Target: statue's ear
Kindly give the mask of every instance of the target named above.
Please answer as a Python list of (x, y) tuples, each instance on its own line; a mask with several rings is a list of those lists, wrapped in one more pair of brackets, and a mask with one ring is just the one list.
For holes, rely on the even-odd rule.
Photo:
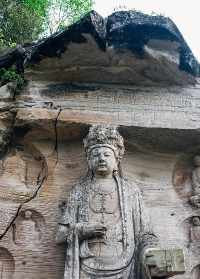
[(116, 164), (113, 170), (113, 172), (114, 174), (118, 173), (118, 172), (120, 168), (120, 162), (117, 158), (116, 163)]

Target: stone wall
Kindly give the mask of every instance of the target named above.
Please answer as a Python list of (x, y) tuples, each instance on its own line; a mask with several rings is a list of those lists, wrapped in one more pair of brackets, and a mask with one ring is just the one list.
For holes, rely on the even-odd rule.
[[(64, 270), (66, 247), (57, 245), (55, 240), (58, 218), (65, 204), (70, 190), (87, 172), (86, 160), (82, 144), (83, 137), (86, 135), (91, 124), (108, 124), (117, 125), (125, 140), (126, 153), (122, 163), (124, 175), (137, 184), (141, 190), (151, 219), (154, 232), (159, 236), (161, 248), (180, 248), (184, 250), (186, 270), (186, 274), (173, 277), (177, 279), (200, 279), (200, 226), (194, 226), (192, 217), (200, 215), (200, 210), (190, 204), (189, 199), (193, 194), (192, 175), (196, 169), (193, 159), (195, 155), (200, 154), (200, 80), (193, 75), (198, 72), (199, 66), (181, 35), (170, 20), (159, 17), (142, 18), (130, 13), (120, 16), (116, 14), (108, 19), (107, 29), (105, 29), (105, 21), (93, 12), (79, 23), (52, 37), (26, 48), (23, 62), (26, 84), (19, 92), (12, 83), (0, 87), (0, 246), (0, 279), (62, 279)], [(0, 59), (0, 66), (5, 67), (9, 64), (9, 57)], [(125, 15), (128, 22), (122, 22)], [(131, 40), (126, 32), (131, 32)]]
[[(126, 153), (123, 163), (124, 174), (138, 185), (142, 192), (152, 221), (154, 231), (160, 237), (161, 247), (166, 248), (178, 247), (184, 249), (187, 273), (173, 278), (191, 278), (191, 273), (199, 264), (200, 251), (197, 243), (190, 240), (191, 217), (200, 214), (200, 210), (194, 210), (188, 201), (191, 191), (191, 174), (194, 167), (191, 159), (200, 151), (199, 140), (198, 114), (199, 100), (199, 86), (182, 88), (147, 88), (104, 86), (95, 85), (91, 88), (86, 85), (80, 85), (73, 88), (64, 84), (40, 82), (30, 82), (22, 92), (13, 99), (9, 99), (5, 104), (2, 99), (1, 130), (10, 135), (9, 145), (1, 159), (1, 181), (0, 185), (1, 223), (1, 266), (0, 271), (3, 278), (27, 279), (32, 278), (48, 278), (57, 279), (61, 278), (64, 270), (65, 247), (56, 245), (55, 238), (58, 217), (66, 200), (69, 191), (74, 184), (86, 174), (86, 160), (81, 141), (88, 131), (89, 125), (95, 123), (104, 123), (117, 124), (126, 144)], [(10, 113), (5, 112), (9, 108)]]

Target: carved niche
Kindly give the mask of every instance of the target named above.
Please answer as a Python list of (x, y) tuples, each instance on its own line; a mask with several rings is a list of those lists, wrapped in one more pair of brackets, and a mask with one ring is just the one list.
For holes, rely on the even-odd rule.
[(10, 252), (6, 249), (2, 247), (0, 247), (0, 278), (3, 279), (12, 279), (13, 277), (14, 272), (15, 268), (15, 264), (14, 259)]
[(37, 212), (34, 210), (28, 209), (21, 212), (20, 213), (13, 227), (13, 240), (16, 245), (21, 245), (27, 248), (29, 248), (33, 249), (35, 247), (36, 249), (38, 244), (39, 246), (42, 240), (45, 226), (44, 218)]
[(187, 199), (192, 206), (198, 208), (200, 208), (200, 155), (197, 154), (200, 152), (191, 152), (193, 153), (186, 154), (184, 155), (180, 158), (175, 166), (173, 176), (173, 184), (175, 188), (176, 191), (182, 199)]
[(182, 223), (181, 228), (182, 226), (183, 237), (187, 246), (191, 251), (191, 252), (196, 254), (197, 252), (199, 255), (200, 243), (200, 212), (196, 212), (195, 215), (193, 215), (185, 219)]
[(47, 167), (45, 159), (40, 153), (33, 145), (29, 144), (30, 145), (19, 145), (14, 148), (10, 149), (8, 153), (1, 159), (0, 164), (0, 198), (7, 200), (25, 201), (33, 196), (35, 192), (40, 185), (41, 182), (45, 177), (47, 173)]
[(200, 208), (200, 155), (196, 155), (193, 160), (193, 163), (194, 167), (192, 173), (191, 181), (192, 189), (192, 196), (190, 197), (190, 201), (192, 205), (198, 208)]
[(192, 279), (200, 279), (200, 265), (198, 265), (195, 267), (194, 268), (192, 271)]
[(198, 244), (196, 243), (200, 244), (200, 216), (194, 216), (192, 217), (191, 217), (190, 221), (191, 225), (190, 227), (189, 236), (191, 243)]

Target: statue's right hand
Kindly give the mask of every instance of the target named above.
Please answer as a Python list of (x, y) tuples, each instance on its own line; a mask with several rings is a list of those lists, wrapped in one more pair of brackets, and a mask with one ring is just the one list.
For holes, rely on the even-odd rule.
[(82, 239), (86, 239), (94, 237), (103, 237), (105, 234), (107, 229), (106, 228), (106, 227), (100, 224), (79, 224), (78, 227), (79, 227), (78, 229), (79, 235)]

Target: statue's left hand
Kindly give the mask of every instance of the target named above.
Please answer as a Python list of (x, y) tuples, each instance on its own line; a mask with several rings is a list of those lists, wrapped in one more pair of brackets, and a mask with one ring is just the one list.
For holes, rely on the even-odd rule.
[(143, 264), (148, 270), (149, 275), (150, 274), (151, 278), (161, 278), (165, 277), (166, 278), (179, 274), (181, 274), (185, 272), (184, 259), (183, 252), (181, 249), (177, 249), (167, 250), (156, 248), (148, 248), (144, 251), (143, 260)]
[(150, 249), (146, 249), (144, 253), (143, 260), (144, 261), (143, 264), (148, 270), (149, 275), (152, 277), (162, 277), (166, 276), (166, 263), (164, 262), (162, 262), (162, 257), (158, 257), (158, 255), (159, 249), (153, 248), (148, 248)]

